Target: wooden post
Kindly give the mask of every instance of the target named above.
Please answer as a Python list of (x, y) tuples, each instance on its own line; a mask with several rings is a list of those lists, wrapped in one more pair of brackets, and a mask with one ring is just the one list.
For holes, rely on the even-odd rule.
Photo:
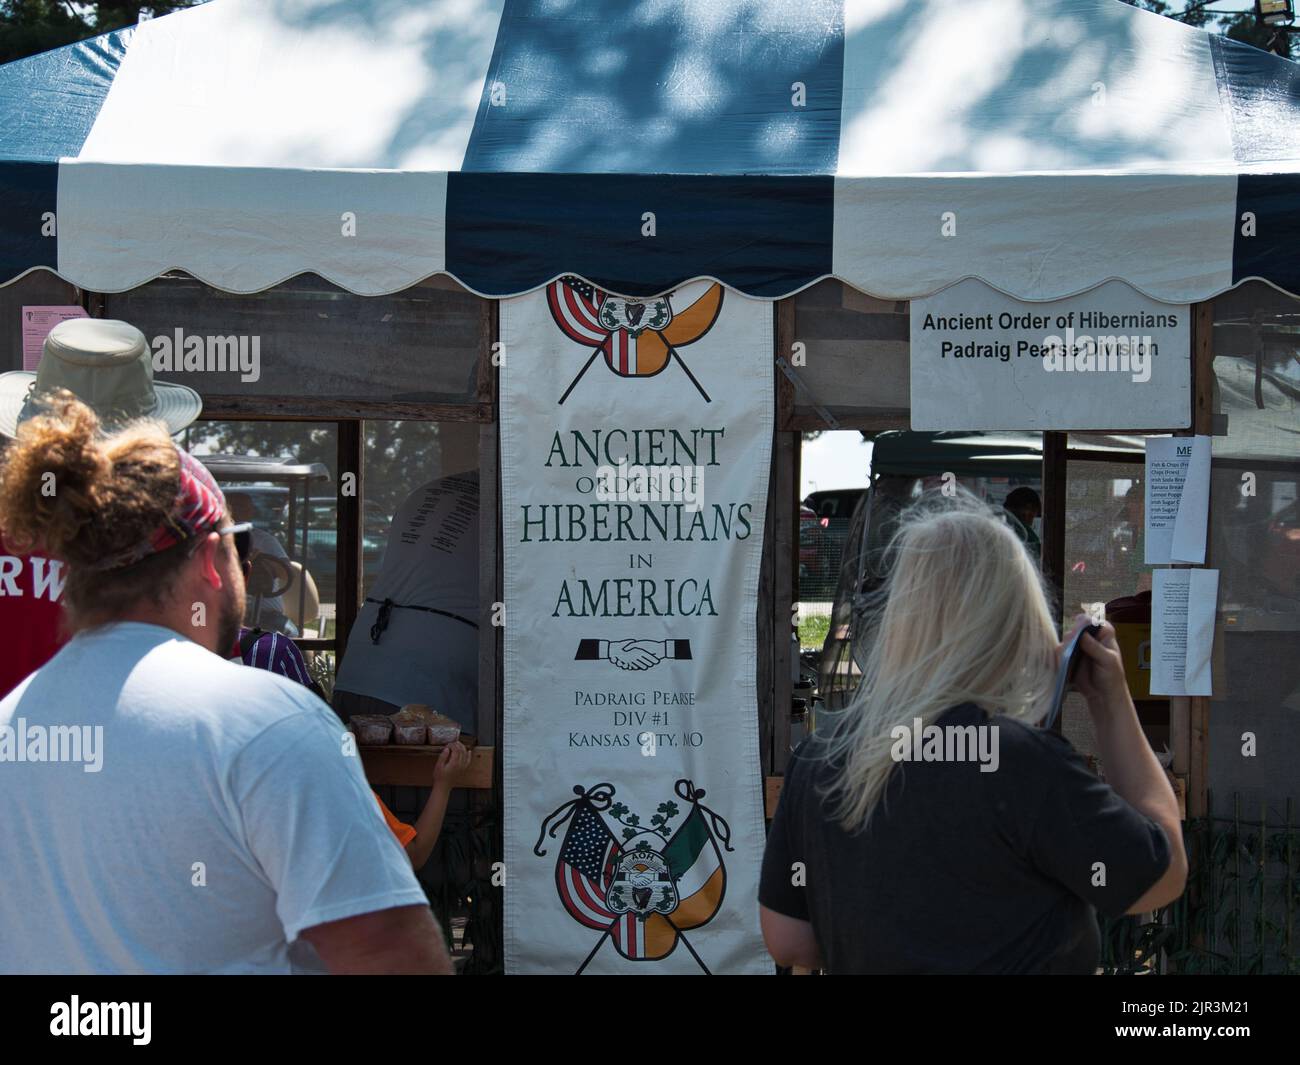
[(479, 519), (479, 604), (478, 733), (480, 744), (495, 744), (499, 742), (499, 713), (501, 701), (500, 671), (501, 663), (502, 626), (494, 623), (496, 605), (501, 601), (500, 486), (497, 424), (481, 426), (479, 445), (480, 498)]
[[(1193, 355), (1192, 378), (1193, 390), (1192, 433), (1209, 435), (1212, 430), (1213, 402), (1213, 302), (1205, 301), (1195, 305), (1193, 313)], [(1204, 816), (1207, 810), (1206, 796), (1209, 783), (1208, 764), (1210, 697), (1194, 696), (1188, 699), (1189, 720), (1187, 726), (1189, 758), (1187, 807), (1189, 817)], [(1213, 521), (1213, 495), (1211, 486), (1209, 521)], [(1207, 540), (1206, 565), (1213, 565)]]
[[(340, 484), (337, 499), (336, 605), (334, 645), (337, 669), (342, 663), (349, 634), (360, 608), (362, 595), (363, 547), (362, 515), (364, 448), (364, 423), (357, 419), (338, 422), (336, 464)], [(343, 477), (348, 472), (355, 476), (354, 490), (346, 495), (342, 490)]]
[(1041, 564), (1045, 578), (1057, 605), (1065, 613), (1064, 622), (1068, 625), (1072, 611), (1065, 611), (1064, 594), (1065, 529), (1067, 505), (1066, 487), (1067, 473), (1067, 434), (1063, 432), (1044, 432), (1042, 465), (1043, 509), (1041, 551)]
[(496, 367), (493, 362), (494, 349), (499, 337), (499, 301), (485, 299), (480, 302), (480, 333), (485, 339), (479, 354), (476, 378), (476, 400), (479, 420), (496, 422), (497, 382)]
[(773, 479), (769, 487), (769, 497), (773, 505), (769, 509), (774, 521), (771, 540), (773, 546), (774, 564), (770, 610), (772, 619), (773, 729), (772, 765), (775, 772), (783, 772), (788, 759), (790, 732), (790, 717), (793, 694), (792, 671), (794, 665), (792, 641), (793, 568), (792, 559), (797, 563), (796, 522), (797, 509), (792, 500), (797, 490), (794, 479), (799, 433), (776, 431), (774, 443)]
[[(774, 302), (775, 337), (775, 359), (784, 358), (789, 361), (795, 339), (795, 302), (792, 297)], [(796, 397), (793, 383), (779, 368), (776, 377), (776, 427), (780, 430), (792, 429), (795, 413)]]
[[(499, 417), (494, 417), (491, 423), (481, 426), (479, 442), (480, 494), (479, 533), (479, 612), (478, 722), (480, 743), (500, 744), (503, 729), (502, 672), (503, 630), (501, 625), (493, 623), (497, 604), (502, 600), (502, 535), (499, 451)], [(481, 354), (479, 371), (480, 401), (486, 400), (494, 414), (498, 410), (499, 380), (491, 355), (499, 334), (499, 302), (485, 301), (489, 309), (486, 350)]]
[(788, 757), (791, 700), (793, 696), (791, 630), (792, 607), (797, 581), (798, 446), (800, 433), (784, 429), (794, 410), (794, 389), (776, 362), (789, 355), (794, 341), (795, 317), (793, 299), (783, 299), (773, 305), (775, 411), (761, 576), (759, 585), (758, 658), (760, 748), (764, 773), (782, 773)]
[[(773, 656), (775, 525), (776, 498), (774, 490), (777, 458), (774, 445), (769, 470), (769, 487), (765, 510), (765, 517), (756, 610), (756, 686), (761, 772), (768, 775), (774, 771), (773, 754), (775, 723)], [(781, 434), (773, 432), (774, 439)]]

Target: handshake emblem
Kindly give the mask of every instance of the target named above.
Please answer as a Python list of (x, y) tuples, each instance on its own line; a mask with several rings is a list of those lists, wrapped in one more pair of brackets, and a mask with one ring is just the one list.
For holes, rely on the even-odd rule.
[(606, 660), (623, 670), (636, 671), (649, 669), (665, 659), (688, 660), (692, 658), (689, 640), (658, 640), (638, 639), (618, 640), (582, 639), (579, 644), (574, 660)]

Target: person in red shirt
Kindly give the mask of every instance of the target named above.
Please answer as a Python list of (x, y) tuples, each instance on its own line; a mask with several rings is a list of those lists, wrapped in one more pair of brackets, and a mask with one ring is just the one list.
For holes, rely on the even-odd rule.
[(0, 657), (0, 699), (28, 675), (49, 660), (65, 640), (61, 630), (62, 611), (59, 602), (65, 577), (63, 564), (58, 560), (12, 551), (0, 535), (0, 645), (5, 651)]
[[(157, 418), (174, 435), (197, 419), (203, 406), (197, 393), (185, 386), (153, 381), (152, 363), (146, 338), (136, 327), (120, 321), (84, 318), (58, 323), (47, 336), (37, 370), (0, 373), (0, 437), (16, 439), (22, 423), (41, 411), (43, 398), (61, 389), (70, 392), (95, 410), (107, 432), (135, 418)], [(60, 602), (66, 571), (61, 561), (17, 549), (22, 546), (5, 542), (3, 535), (4, 515), (0, 513), (0, 648), (0, 699), (49, 660), (65, 641)]]

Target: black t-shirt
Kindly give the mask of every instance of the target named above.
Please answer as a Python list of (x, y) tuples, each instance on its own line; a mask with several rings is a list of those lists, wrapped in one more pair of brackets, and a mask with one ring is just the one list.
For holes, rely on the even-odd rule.
[(1171, 853), (1164, 831), (1093, 774), (1067, 741), (1056, 734), (966, 705), (947, 712), (936, 725), (997, 725), (998, 769), (981, 773), (978, 761), (899, 761), (865, 829), (850, 834), (828, 814), (821, 792), (835, 773), (810, 737), (789, 764), (765, 853), (758, 900), (767, 908), (812, 923), (825, 965), (831, 973), (1093, 973), (1098, 962), (1099, 938), (1094, 908), (1110, 916), (1122, 915), (1168, 868)]

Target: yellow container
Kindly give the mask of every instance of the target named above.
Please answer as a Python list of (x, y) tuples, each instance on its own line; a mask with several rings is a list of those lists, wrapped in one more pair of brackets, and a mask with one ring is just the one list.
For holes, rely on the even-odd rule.
[[(1118, 643), (1124, 664), (1126, 680), (1133, 700), (1151, 699), (1150, 688), (1151, 666), (1151, 626), (1149, 622), (1113, 622)], [(1167, 698), (1162, 695), (1154, 698)]]

